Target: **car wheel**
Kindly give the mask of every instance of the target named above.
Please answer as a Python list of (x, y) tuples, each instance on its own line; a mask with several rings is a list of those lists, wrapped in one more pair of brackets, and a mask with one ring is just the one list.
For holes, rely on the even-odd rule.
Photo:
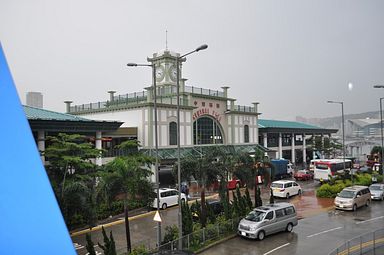
[(290, 196), (288, 192), (286, 195), (287, 200), (288, 199), (289, 199)]
[(298, 190), (298, 195), (301, 195), (302, 193), (301, 189)]
[(366, 205), (367, 208), (370, 204), (370, 200), (368, 199), (366, 202), (365, 206)]
[(382, 197), (381, 196), (381, 201), (384, 201), (384, 193)]
[(355, 205), (354, 203), (352, 210), (355, 211), (356, 211), (357, 207), (356, 203)]
[(260, 231), (258, 234), (258, 236), (257, 236), (260, 241), (264, 239), (265, 237), (265, 232), (264, 231)]
[(184, 203), (185, 201), (184, 197), (183, 199), (182, 197), (181, 202)]
[(286, 228), (287, 233), (288, 232), (292, 232), (293, 228), (293, 227), (292, 223), (289, 223)]
[(167, 204), (165, 203), (162, 204), (162, 208), (164, 211), (167, 207)]

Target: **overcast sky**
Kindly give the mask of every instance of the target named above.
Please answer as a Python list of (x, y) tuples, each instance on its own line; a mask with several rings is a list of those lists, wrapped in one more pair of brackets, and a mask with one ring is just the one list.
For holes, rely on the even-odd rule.
[[(345, 114), (379, 110), (379, 98), (384, 96), (384, 89), (372, 89), (373, 84), (384, 84), (384, 1), (325, 0), (279, 1), (202, 0), (198, 1), (165, 0), (159, 1), (97, 0), (0, 0), (0, 38), (21, 99), (24, 104), (27, 91), (43, 92), (45, 109), (65, 112), (64, 100), (72, 100), (76, 104), (108, 100), (107, 90), (115, 90), (121, 94), (141, 91), (152, 82), (150, 68), (127, 68), (125, 63), (132, 62), (145, 63), (147, 57), (160, 50), (165, 48), (165, 31), (168, 30), (168, 48), (179, 53), (186, 53), (203, 44), (208, 44), (210, 48), (188, 57), (183, 67), (184, 78), (189, 79), (186, 85), (214, 89), (229, 85), (229, 96), (237, 99), (236, 104), (251, 106), (251, 102), (260, 102), (261, 118), (292, 120), (298, 115), (306, 117), (324, 117), (341, 115), (339, 105), (326, 104), (327, 100), (344, 101)], [(353, 89), (348, 88), (349, 81), (353, 84)]]

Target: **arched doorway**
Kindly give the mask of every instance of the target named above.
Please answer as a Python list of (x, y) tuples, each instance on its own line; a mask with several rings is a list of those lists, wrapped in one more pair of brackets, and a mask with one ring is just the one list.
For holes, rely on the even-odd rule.
[(193, 128), (193, 139), (195, 145), (206, 144), (223, 144), (223, 140), (224, 140), (222, 129), (220, 123), (215, 119), (208, 116), (202, 116), (194, 121)]

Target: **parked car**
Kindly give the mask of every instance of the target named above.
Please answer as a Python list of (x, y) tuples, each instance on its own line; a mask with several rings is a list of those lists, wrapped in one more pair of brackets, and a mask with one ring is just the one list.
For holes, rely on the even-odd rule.
[(280, 181), (276, 181), (272, 182), (271, 186), (273, 195), (275, 197), (282, 197), (289, 198), (290, 196), (297, 195), (301, 195), (302, 191), (302, 190), (299, 184), (298, 185), (295, 181), (285, 180), (278, 180)]
[(275, 203), (269, 205), (258, 207), (253, 210), (244, 218), (240, 222), (238, 226), (238, 235), (248, 238), (255, 239), (263, 240), (265, 236), (278, 232), (284, 231), (291, 232), (298, 222), (296, 211), (294, 205), (289, 203)]
[(309, 172), (311, 171), (305, 170), (297, 170), (299, 171), (295, 172), (294, 176), (295, 180), (309, 180), (313, 179), (313, 173)]
[(369, 189), (371, 193), (371, 199), (374, 200), (379, 200), (383, 201), (384, 199), (384, 184), (381, 184), (377, 183), (369, 186)]
[[(215, 215), (219, 215), (223, 213), (224, 211), (224, 207), (221, 201), (215, 200), (210, 200), (212, 201), (207, 201), (207, 204), (212, 210)], [(192, 219), (195, 221), (199, 221), (200, 216), (199, 215), (197, 212), (192, 212)]]
[[(163, 210), (170, 206), (176, 205), (178, 204), (178, 200), (179, 192), (175, 189), (164, 188), (160, 188), (159, 190), (160, 204), (160, 208), (164, 209)], [(152, 204), (152, 206), (153, 208), (157, 208), (157, 194)], [(181, 201), (186, 201), (187, 199), (185, 194), (183, 193), (181, 193)]]
[(366, 186), (360, 186), (354, 185), (356, 186), (347, 187), (342, 190), (337, 196), (334, 201), (334, 202), (336, 209), (349, 210), (356, 211), (357, 208), (366, 205), (368, 207), (371, 201), (371, 194), (369, 188)]

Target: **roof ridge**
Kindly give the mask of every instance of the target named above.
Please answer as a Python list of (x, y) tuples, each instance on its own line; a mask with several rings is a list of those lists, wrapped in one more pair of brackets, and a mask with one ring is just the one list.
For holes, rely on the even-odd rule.
[(88, 119), (74, 115), (66, 113), (58, 112), (51, 110), (44, 109), (42, 108), (34, 107), (26, 105), (22, 105), (24, 109), (25, 108), (30, 108), (34, 110), (42, 111), (54, 114), (58, 114), (73, 118), (75, 118), (81, 120), (87, 121), (91, 121), (92, 120)]

